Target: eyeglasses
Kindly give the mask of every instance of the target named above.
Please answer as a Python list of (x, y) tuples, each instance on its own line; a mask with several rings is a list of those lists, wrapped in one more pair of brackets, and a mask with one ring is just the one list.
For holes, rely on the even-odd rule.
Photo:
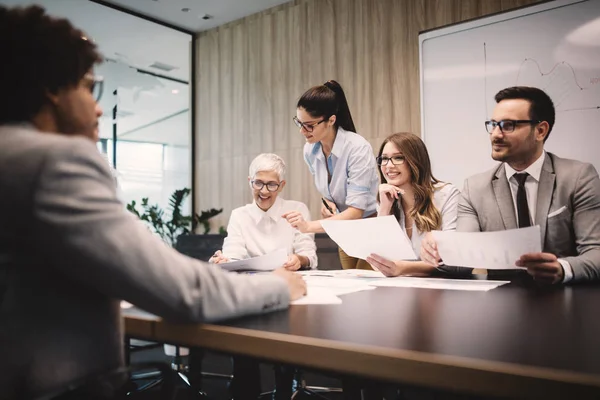
[(486, 131), (491, 134), (494, 130), (497, 125), (503, 133), (508, 133), (513, 132), (518, 124), (537, 124), (541, 122), (536, 120), (505, 120), (497, 121), (491, 120), (485, 121)]
[(97, 103), (100, 99), (103, 93), (104, 80), (103, 77), (99, 76), (95, 76), (91, 74), (87, 74), (83, 77), (87, 79), (91, 82), (90, 87), (90, 91), (92, 94)]
[(266, 183), (262, 181), (258, 180), (252, 180), (251, 183), (252, 188), (259, 191), (263, 189), (262, 188), (266, 186), (267, 187), (267, 191), (272, 192), (273, 192), (277, 191), (280, 186), (280, 183), (275, 182), (271, 181)]
[(297, 117), (293, 117), (293, 121), (298, 128), (304, 128), (305, 131), (311, 133), (309, 132), (313, 132), (314, 128), (318, 125), (326, 121), (326, 119), (324, 119), (318, 122), (311, 124), (307, 124), (300, 121)]
[(402, 165), (405, 161), (405, 156), (396, 155), (391, 157), (381, 156), (376, 157), (376, 161), (379, 166), (383, 166), (387, 165), (390, 160), (393, 165)]

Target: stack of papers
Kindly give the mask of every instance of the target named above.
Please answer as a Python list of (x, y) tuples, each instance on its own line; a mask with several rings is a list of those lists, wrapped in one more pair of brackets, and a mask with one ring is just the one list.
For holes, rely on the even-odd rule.
[(388, 278), (384, 280), (379, 280), (371, 282), (370, 285), (378, 287), (394, 287), (417, 288), (433, 289), (456, 290), (479, 291), (488, 291), (508, 283), (510, 281), (465, 280), (446, 279), (432, 278), (399, 277), (395, 278)]

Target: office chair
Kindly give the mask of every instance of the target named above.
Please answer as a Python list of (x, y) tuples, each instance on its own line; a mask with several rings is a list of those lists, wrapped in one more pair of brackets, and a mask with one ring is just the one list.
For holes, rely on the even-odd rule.
[[(294, 372), (294, 377), (292, 385), (292, 390), (291, 399), (295, 399), (299, 400), (308, 397), (319, 399), (330, 400), (322, 394), (330, 393), (341, 393), (344, 391), (340, 388), (313, 386), (307, 385), (302, 375), (302, 371), (300, 369), (296, 368)], [(262, 392), (258, 399), (267, 399), (275, 393), (275, 391)]]
[[(177, 345), (175, 348), (175, 355), (171, 361), (169, 369), (174, 375), (176, 384), (183, 385), (187, 388), (199, 399), (206, 399), (209, 397), (202, 391), (201, 384), (201, 376), (212, 377), (211, 374), (200, 373), (199, 376), (190, 376), (188, 366), (183, 362), (183, 358), (180, 354), (180, 349)], [(136, 392), (141, 392), (150, 390), (162, 384), (163, 384), (163, 375), (162, 371), (151, 370), (136, 373), (131, 376), (131, 381), (139, 383)], [(164, 344), (150, 342), (144, 345), (137, 344), (132, 347), (130, 344), (131, 338), (125, 338), (125, 354), (126, 362), (130, 364), (131, 352), (137, 352), (154, 348), (162, 348)]]
[(135, 370), (156, 369), (161, 377), (161, 385), (157, 392), (158, 398), (166, 400), (174, 400), (176, 395), (176, 383), (175, 374), (166, 363), (147, 362), (149, 363), (141, 363), (131, 366), (118, 368), (107, 373), (100, 374), (96, 376), (83, 378), (77, 381), (69, 383), (63, 387), (44, 394), (36, 398), (36, 400), (77, 400), (81, 399), (92, 400), (101, 400), (112, 399), (116, 400), (127, 399), (136, 400), (136, 394), (140, 392), (139, 388), (130, 380), (123, 385), (123, 381), (127, 375), (131, 379)]

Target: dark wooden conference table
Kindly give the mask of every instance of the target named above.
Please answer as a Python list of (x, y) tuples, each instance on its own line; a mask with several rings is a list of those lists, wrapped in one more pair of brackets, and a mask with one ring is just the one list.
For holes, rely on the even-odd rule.
[(585, 284), (560, 287), (542, 287), (516, 279), (509, 284), (484, 292), (380, 287), (376, 289), (341, 296), (343, 303), (339, 305), (296, 305), (287, 310), (212, 324), (180, 324), (167, 322), (136, 309), (124, 311), (126, 334), (130, 337), (204, 348), (226, 353), (253, 356), (267, 361), (290, 364), (306, 368), (392, 383), (413, 385), (468, 394), (522, 398), (567, 399), (600, 398), (600, 285)]

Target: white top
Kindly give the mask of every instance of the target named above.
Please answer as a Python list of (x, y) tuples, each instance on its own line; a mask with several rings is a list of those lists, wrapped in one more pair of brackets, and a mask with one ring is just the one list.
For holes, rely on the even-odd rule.
[[(457, 213), (460, 194), (459, 190), (453, 185), (448, 183), (445, 183), (436, 187), (433, 196), (433, 202), (436, 208), (440, 211), (442, 219), (440, 230), (445, 231), (452, 231), (456, 230), (457, 222)], [(421, 244), (423, 238), (427, 232), (421, 232), (417, 230), (416, 224), (413, 220), (411, 242), (418, 259), (419, 259)], [(401, 211), (400, 216), (400, 225), (403, 231), (406, 233), (404, 212), (402, 210), (401, 203), (398, 204)]]
[(224, 241), (222, 252), (225, 257), (238, 260), (260, 256), (282, 248), (287, 250), (288, 255), (295, 254), (305, 256), (309, 259), (310, 265), (313, 269), (317, 267), (316, 245), (314, 239), (314, 234), (303, 234), (289, 224), (286, 219), (281, 217), (284, 213), (291, 211), (299, 211), (306, 220), (310, 220), (310, 212), (304, 203), (285, 199), (278, 197), (270, 209), (265, 212), (258, 207), (254, 202), (233, 210), (227, 228), (228, 235)]
[[(506, 163), (504, 164), (506, 174), (509, 184), (513, 200), (513, 204), (517, 218), (518, 220), (517, 202), (516, 198), (518, 189), (518, 183), (514, 175), (527, 172), (530, 175), (526, 178), (524, 186), (526, 193), (529, 211), (532, 225), (536, 223), (535, 218), (538, 190), (541, 173), (547, 153), (544, 150), (542, 154), (537, 160), (524, 170), (519, 172), (515, 170)], [(569, 262), (563, 259), (558, 259), (559, 263), (562, 265), (564, 272), (563, 282), (569, 282), (573, 277), (573, 273), (572, 268)]]

